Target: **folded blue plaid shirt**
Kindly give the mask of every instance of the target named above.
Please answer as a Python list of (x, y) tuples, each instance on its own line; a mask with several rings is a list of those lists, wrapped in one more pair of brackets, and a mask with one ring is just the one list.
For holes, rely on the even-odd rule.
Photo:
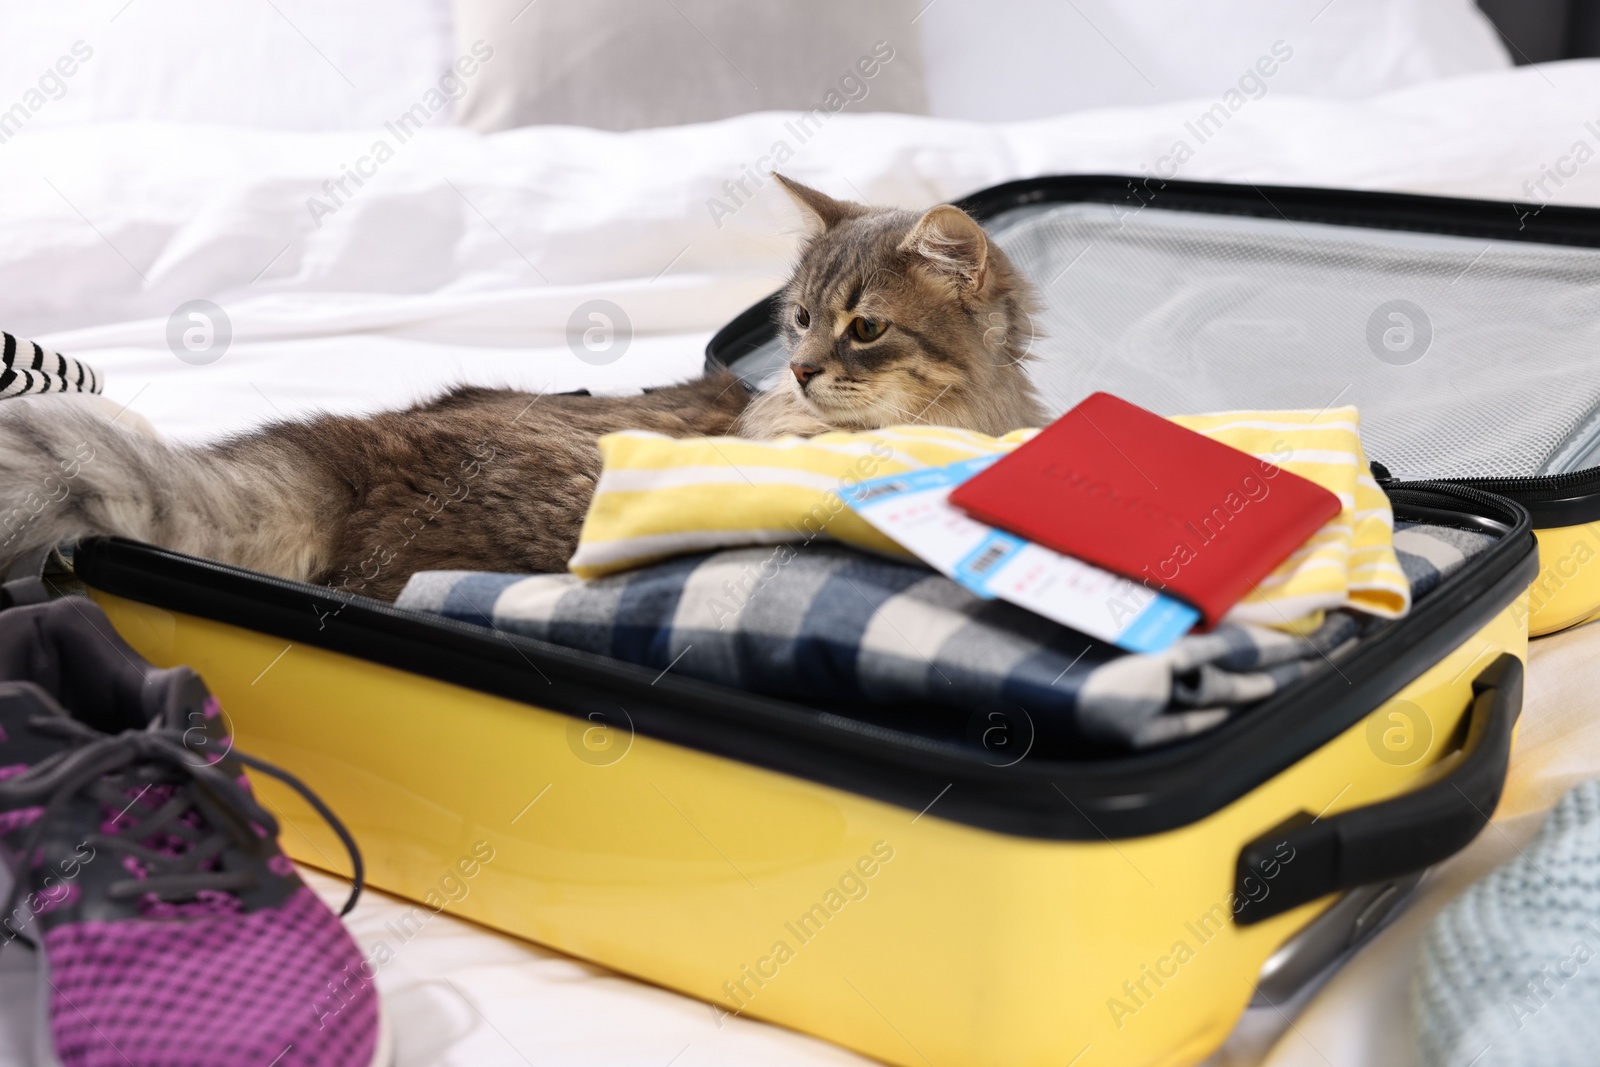
[[(1318, 630), (1304, 637), (1249, 625), (1223, 625), (1208, 633), (1189, 635), (1161, 654), (1133, 655), (1004, 602), (982, 599), (922, 566), (834, 545), (778, 545), (699, 554), (587, 582), (568, 574), (526, 575), (447, 571), (416, 573), (396, 601), (398, 605), (737, 688), (820, 704), (937, 704), (967, 712), (982, 708), (1019, 709), (1054, 736), (1136, 746), (1163, 743), (1213, 727), (1239, 708), (1272, 695), (1354, 643), (1372, 620), (1347, 612), (1331, 612)], [(1400, 523), (1395, 545), (1416, 599), (1492, 541), (1488, 534)]]

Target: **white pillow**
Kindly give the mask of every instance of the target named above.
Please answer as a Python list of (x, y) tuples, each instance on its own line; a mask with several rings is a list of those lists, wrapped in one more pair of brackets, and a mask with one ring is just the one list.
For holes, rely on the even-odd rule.
[[(6, 61), (0, 73), (0, 141), (24, 127), (37, 128), (75, 122), (142, 119), (246, 125), (302, 130), (382, 127), (413, 107), (440, 81), (455, 56), (449, 0), (230, 0), (85, 0), (68, 4), (21, 0), (0, 0), (0, 26), (5, 26)], [(450, 108), (427, 109), (430, 121), (448, 123)]]
[(737, 0), (455, 0), (457, 47), (486, 38), (498, 53), (483, 75), (471, 81), (456, 120), (482, 132), (545, 124), (628, 130), (709, 121), (757, 111), (826, 111), (927, 113), (918, 32), (912, 24), (922, 0), (832, 0), (755, 4)]
[[(1511, 66), (1509, 57), (1490, 21), (1468, 0), (1071, 0), (936, 0), (920, 15), (930, 111), (934, 116), (988, 121), (1038, 118), (1092, 107), (1133, 105), (1192, 98), (1219, 98), (1246, 76), (1245, 96), (1268, 93), (1357, 99), (1411, 84)], [(1245, 74), (1257, 67), (1261, 89)]]

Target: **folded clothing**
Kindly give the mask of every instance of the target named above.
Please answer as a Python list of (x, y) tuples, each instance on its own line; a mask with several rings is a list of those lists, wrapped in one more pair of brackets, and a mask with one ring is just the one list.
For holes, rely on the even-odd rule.
[(1418, 1062), (1426, 1067), (1469, 1064), (1529, 1067), (1586, 1067), (1596, 1062), (1594, 1005), (1600, 1000), (1600, 846), (1600, 781), (1589, 781), (1568, 792), (1554, 808), (1537, 836), (1519, 855), (1467, 890), (1432, 921), (1425, 935), (1413, 986), (1418, 1028)]
[[(1189, 635), (1159, 654), (1132, 655), (1001, 601), (984, 600), (920, 566), (839, 546), (782, 544), (693, 555), (590, 581), (568, 574), (523, 575), (452, 571), (418, 572), (399, 595), (398, 605), (745, 690), (837, 706), (911, 705), (912, 720), (930, 704), (980, 718), (992, 711), (1024, 714), (1041, 736), (1056, 740), (1145, 747), (1198, 733), (1305, 676), (1381, 622), (1350, 611), (1331, 611), (1317, 628), (1304, 636), (1248, 624), (1225, 623), (1209, 633)], [(1402, 523), (1399, 557), (1411, 579), (1406, 596), (1423, 594), (1493, 540), (1486, 534)]]
[[(821, 536), (896, 556), (907, 553), (845, 506), (837, 490), (868, 479), (1010, 451), (1038, 431), (1024, 429), (999, 438), (942, 427), (900, 426), (882, 430), (763, 441), (728, 438), (674, 439), (638, 431), (609, 435), (599, 441), (605, 465), (569, 568), (580, 577), (599, 577), (679, 554), (724, 547), (810, 541)], [(1388, 500), (1370, 473), (1360, 440), (1358, 410), (1349, 407), (1316, 411), (1249, 411), (1174, 417), (1172, 421), (1316, 482), (1339, 496), (1342, 510), (1230, 611), (1226, 621), (1303, 629), (1314, 628), (1324, 611), (1347, 607), (1389, 619), (1408, 611), (1411, 593), (1392, 546), (1393, 515)]]

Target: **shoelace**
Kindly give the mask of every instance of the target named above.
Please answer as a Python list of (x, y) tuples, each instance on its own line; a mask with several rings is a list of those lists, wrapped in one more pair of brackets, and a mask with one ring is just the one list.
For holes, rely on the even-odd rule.
[[(52, 716), (33, 716), (28, 725), (37, 732), (69, 737), (75, 747), (43, 759), (26, 771), (0, 783), (0, 795), (14, 802), (42, 804), (44, 810), (29, 830), (20, 854), (30, 863), (46, 831), (72, 798), (83, 794), (99, 802), (119, 803), (126, 798), (125, 788), (106, 778), (127, 770), (175, 769), (178, 774), (149, 776), (151, 785), (164, 776), (176, 790), (155, 812), (116, 835), (97, 833), (88, 836), (98, 846), (133, 857), (149, 871), (148, 877), (114, 881), (106, 891), (116, 900), (154, 893), (157, 898), (188, 897), (205, 890), (232, 892), (254, 888), (257, 880), (247, 872), (207, 870), (203, 867), (231, 844), (252, 844), (258, 839), (254, 826), (264, 827), (268, 839), (277, 839), (278, 822), (235, 780), (212, 764), (195, 760), (202, 743), (186, 745), (183, 731), (154, 729), (107, 735), (76, 721)], [(352, 889), (339, 915), (348, 915), (358, 900), (364, 883), (364, 865), (354, 838), (326, 805), (298, 777), (235, 749), (230, 757), (293, 788), (323, 818), (344, 844), (352, 861)], [(177, 856), (139, 844), (158, 833), (181, 837), (189, 847)], [(0, 914), (12, 915), (25, 891), (26, 877), (16, 878)], [(211, 832), (197, 832), (179, 820), (189, 810), (197, 811)]]

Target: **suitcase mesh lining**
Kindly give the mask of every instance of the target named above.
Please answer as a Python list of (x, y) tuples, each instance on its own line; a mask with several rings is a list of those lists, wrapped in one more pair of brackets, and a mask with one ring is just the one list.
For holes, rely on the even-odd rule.
[[(1053, 413), (1060, 414), (1097, 389), (1109, 391), (1163, 414), (1254, 408), (1314, 408), (1353, 404), (1361, 409), (1367, 452), (1401, 478), (1532, 476), (1600, 466), (1600, 251), (1282, 220), (1078, 203), (1015, 208), (988, 223), (998, 243), (1037, 285), (1043, 307), (1034, 324), (1031, 369)], [(734, 367), (745, 379), (769, 385), (785, 359), (775, 337)], [(1385, 329), (1403, 346), (1405, 324), (1388, 318), (1384, 305), (1397, 299), (1420, 307), (1425, 327), (1412, 323), (1411, 348), (1391, 353), (1382, 344)]]
[[(1064, 411), (1095, 390), (1107, 390), (1164, 414), (1248, 408), (1359, 406), (1368, 453), (1401, 477), (1528, 476), (1600, 465), (1600, 451), (1590, 439), (1600, 404), (1600, 251), (1266, 219), (1084, 204), (1034, 206), (1006, 213), (989, 225), (998, 242), (1041, 291), (1033, 372), (1053, 411)], [(1423, 312), (1383, 308), (1394, 300), (1407, 300)], [(1408, 341), (1405, 321), (1389, 318), (1390, 310), (1412, 319)]]

